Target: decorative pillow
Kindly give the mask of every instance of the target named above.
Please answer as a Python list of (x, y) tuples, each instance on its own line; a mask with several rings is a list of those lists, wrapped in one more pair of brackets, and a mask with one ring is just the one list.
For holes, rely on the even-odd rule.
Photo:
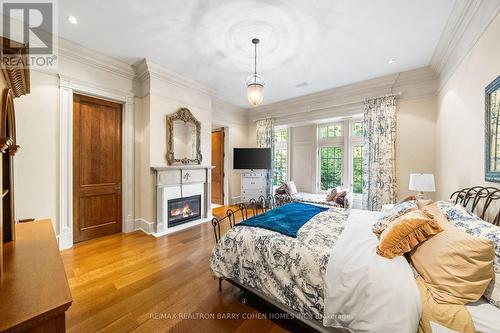
[(487, 239), (493, 242), (494, 249), (495, 253), (494, 264), (495, 275), (484, 295), (485, 298), (493, 305), (500, 308), (500, 227), (496, 226), (481, 219), (475, 215), (470, 213), (462, 206), (458, 204), (454, 204), (444, 201), (436, 202), (438, 208), (445, 214), (450, 222), (459, 229), (472, 236)]
[(380, 237), (380, 242), (377, 248), (377, 254), (390, 259), (403, 254), (409, 252), (417, 246), (443, 230), (438, 223), (430, 213), (420, 210), (414, 210), (403, 215), (394, 220), (382, 233)]
[(288, 193), (289, 195), (293, 195), (298, 193), (295, 183), (292, 181), (291, 181), (287, 183)]
[(346, 198), (347, 192), (346, 190), (343, 190), (339, 192), (335, 199), (335, 202), (340, 205), (343, 206), (344, 206), (345, 196)]
[(337, 195), (337, 190), (338, 189), (334, 188), (326, 195), (326, 201), (329, 202), (334, 201), (336, 199)]
[(286, 183), (282, 183), (277, 189), (276, 187), (275, 193), (281, 195), (286, 194), (287, 192), (287, 187)]
[(375, 223), (372, 230), (380, 239), (380, 235), (387, 227), (393, 221), (404, 214), (417, 209), (417, 204), (415, 200), (408, 201), (396, 204)]
[(473, 220), (482, 221), (481, 219), (474, 214), (467, 211), (464, 207), (459, 204), (454, 203), (445, 201), (437, 201), (436, 205), (445, 215), (450, 222), (457, 221), (469, 221)]
[(449, 222), (437, 205), (433, 204), (423, 209), (432, 214), (443, 230), (414, 249), (410, 255), (412, 264), (423, 279), (427, 288), (437, 303), (465, 304), (479, 300), (490, 283), (493, 276), (493, 266), (494, 254), (492, 241), (471, 236), (459, 229)]

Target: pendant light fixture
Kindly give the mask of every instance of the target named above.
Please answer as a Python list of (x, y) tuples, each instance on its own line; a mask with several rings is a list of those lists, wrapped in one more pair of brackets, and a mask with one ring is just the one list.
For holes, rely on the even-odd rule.
[(247, 81), (247, 96), (248, 100), (253, 107), (260, 105), (263, 100), (264, 85), (264, 81), (262, 77), (257, 74), (257, 45), (260, 41), (259, 39), (255, 38), (251, 40), (255, 47), (254, 70), (254, 74), (249, 77)]

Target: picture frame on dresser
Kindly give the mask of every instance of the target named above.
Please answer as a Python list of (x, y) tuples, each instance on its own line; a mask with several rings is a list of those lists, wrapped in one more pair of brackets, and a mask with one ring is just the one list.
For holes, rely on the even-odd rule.
[(485, 167), (485, 180), (492, 182), (500, 182), (500, 74), (496, 79), (491, 82), (485, 89)]

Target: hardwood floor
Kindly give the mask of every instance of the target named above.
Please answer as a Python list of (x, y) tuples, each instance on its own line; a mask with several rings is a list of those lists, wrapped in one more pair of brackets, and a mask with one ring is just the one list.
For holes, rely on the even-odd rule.
[[(205, 223), (188, 230), (158, 238), (147, 235), (140, 231), (126, 234), (120, 233), (80, 243), (70, 249), (61, 251), (73, 298), (73, 303), (66, 315), (68, 332), (256, 332), (283, 332), (300, 330), (288, 322), (276, 323), (265, 318), (262, 312), (257, 311), (254, 307), (261, 307), (260, 303), (256, 302), (246, 305), (239, 302), (242, 295), (238, 289), (226, 282), (223, 283), (223, 291), (219, 292), (218, 283), (211, 275), (209, 259), (214, 243), (213, 230), (210, 223)], [(223, 206), (214, 210), (214, 215), (221, 215), (228, 207)], [(215, 319), (232, 316), (232, 319)], [(268, 311), (264, 306), (260, 311)]]

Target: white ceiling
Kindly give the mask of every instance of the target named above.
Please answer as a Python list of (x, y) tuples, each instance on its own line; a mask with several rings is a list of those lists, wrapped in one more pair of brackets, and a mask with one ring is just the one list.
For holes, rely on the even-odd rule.
[[(384, 75), (428, 65), (453, 6), (455, 0), (307, 0), (266, 1), (192, 0), (150, 0), (146, 1), (128, 0), (65, 0), (59, 2), (59, 34), (63, 37), (133, 64), (144, 57), (180, 74), (215, 88), (221, 98), (247, 108), (245, 84), (247, 76), (253, 71), (253, 46), (250, 39), (257, 37), (261, 39), (258, 49), (258, 71), (266, 81), (264, 104), (286, 99)], [(77, 16), (79, 23), (73, 26), (65, 19), (70, 15)], [(387, 64), (390, 58), (396, 58), (395, 64)], [(306, 86), (295, 87), (306, 81)]]

